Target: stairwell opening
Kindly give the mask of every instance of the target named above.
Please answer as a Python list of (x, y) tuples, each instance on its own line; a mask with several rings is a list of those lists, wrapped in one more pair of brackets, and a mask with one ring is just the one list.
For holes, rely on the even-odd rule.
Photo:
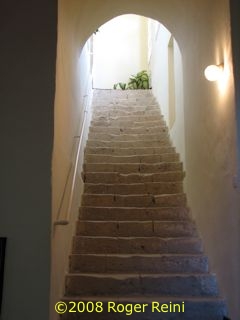
[(114, 18), (102, 25), (97, 30), (92, 36), (93, 49), (92, 53), (93, 57), (93, 88), (102, 89), (113, 89), (114, 83), (128, 83), (130, 77), (143, 70), (147, 70), (150, 78), (150, 86), (152, 92), (160, 106), (161, 111), (169, 128), (169, 133), (173, 143), (182, 160), (185, 168), (185, 138), (184, 115), (183, 82), (183, 78), (182, 55), (177, 42), (172, 33), (161, 23), (153, 19), (143, 16), (132, 14), (126, 14)]

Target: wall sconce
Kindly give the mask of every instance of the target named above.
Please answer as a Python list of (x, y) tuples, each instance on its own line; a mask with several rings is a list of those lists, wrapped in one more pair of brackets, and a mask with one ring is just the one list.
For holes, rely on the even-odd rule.
[(222, 63), (223, 64), (215, 65), (209, 65), (204, 71), (205, 76), (207, 80), (211, 81), (215, 81), (219, 80), (222, 74), (223, 74), (224, 64)]

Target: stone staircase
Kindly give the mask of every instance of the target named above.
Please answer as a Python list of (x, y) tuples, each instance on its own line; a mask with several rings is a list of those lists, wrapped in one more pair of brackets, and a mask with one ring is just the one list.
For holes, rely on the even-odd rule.
[[(159, 108), (150, 91), (146, 90), (128, 91), (96, 90), (93, 103), (93, 117), (85, 153), (85, 161), (83, 175), (85, 186), (71, 254), (69, 272), (66, 279), (65, 303), (72, 301), (73, 312), (64, 314), (61, 319), (129, 319), (148, 319), (221, 320), (226, 313), (224, 301), (219, 296), (215, 275), (208, 271), (208, 260), (202, 250), (202, 243), (188, 209), (182, 182), (185, 175), (179, 157), (171, 145), (166, 125)], [(100, 302), (100, 312), (78, 312), (74, 302), (83, 301), (90, 311)], [(184, 307), (180, 313), (178, 307), (172, 312), (166, 312), (167, 304), (169, 311), (174, 304)], [(160, 307), (165, 303), (165, 313)], [(111, 301), (114, 308), (108, 307)], [(145, 310), (141, 309), (145, 303)], [(83, 311), (83, 302), (80, 307)]]

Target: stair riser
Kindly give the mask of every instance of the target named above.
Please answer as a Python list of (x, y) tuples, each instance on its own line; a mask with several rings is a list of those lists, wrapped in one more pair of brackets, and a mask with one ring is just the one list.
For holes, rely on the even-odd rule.
[(171, 162), (176, 162), (180, 160), (178, 154), (174, 153), (170, 154), (155, 155), (151, 155), (131, 156), (118, 156), (104, 155), (100, 155), (90, 154), (85, 156), (85, 162), (90, 163), (150, 163)]
[[(149, 115), (161, 115), (161, 112), (159, 107), (155, 105), (151, 107), (156, 109), (152, 110), (149, 110), (149, 106), (137, 106), (139, 107), (133, 106), (129, 106), (130, 110), (125, 110), (121, 108), (115, 106), (117, 105), (112, 105), (112, 107), (100, 107), (100, 109), (97, 105), (94, 109), (94, 116), (109, 116), (107, 117), (116, 116), (124, 116), (128, 115), (135, 116), (141, 115), (140, 116), (146, 115), (146, 113)], [(137, 107), (137, 110), (133, 110), (136, 109)]]
[(121, 110), (125, 110), (123, 109), (129, 110), (129, 108), (138, 108), (142, 110), (142, 108), (159, 108), (155, 100), (150, 100), (149, 98), (143, 99), (142, 98), (138, 99), (122, 99), (116, 98), (112, 100), (108, 99), (104, 99), (100, 100), (95, 103), (93, 101), (93, 107), (92, 105), (93, 110), (97, 110), (100, 111), (103, 109), (110, 108), (108, 109), (112, 110), (112, 108), (117, 108)]
[(159, 275), (155, 277), (143, 277), (118, 277), (120, 276), (112, 277), (108, 277), (100, 276), (102, 277), (74, 275), (74, 276), (68, 275), (66, 282), (66, 295), (96, 295), (100, 296), (113, 295), (121, 295), (130, 296), (134, 294), (144, 295), (147, 291), (148, 295), (152, 294), (168, 296), (176, 296), (180, 297), (191, 296), (217, 296), (218, 292), (216, 285), (216, 281), (214, 276), (204, 275), (200, 275), (182, 276), (178, 275), (164, 276)]
[(165, 146), (158, 148), (144, 147), (146, 148), (135, 148), (137, 147), (131, 148), (125, 148), (105, 147), (86, 147), (85, 150), (85, 154), (94, 154), (118, 156), (136, 156), (149, 155), (151, 156), (156, 155), (171, 154), (175, 154), (175, 149), (171, 147), (166, 146), (164, 147)]
[(106, 103), (119, 104), (128, 103), (131, 105), (137, 102), (152, 103), (156, 103), (156, 99), (151, 95), (149, 91), (148, 92), (147, 90), (148, 94), (146, 94), (146, 90), (141, 92), (139, 89), (137, 92), (137, 97), (136, 95), (136, 91), (124, 90), (125, 91), (117, 90), (116, 90), (111, 92), (105, 96), (104, 93), (101, 92), (99, 96), (94, 96), (95, 100), (94, 98), (93, 104), (99, 105), (102, 103)]
[(111, 110), (115, 108), (119, 110), (129, 110), (129, 108), (133, 108), (142, 110), (142, 109), (151, 107), (152, 108), (159, 108), (155, 100), (143, 99), (131, 99), (128, 101), (125, 99), (120, 99), (116, 97), (117, 98), (109, 99), (102, 99), (96, 102), (93, 101), (93, 105), (92, 106), (93, 110), (101, 111), (102, 109), (106, 109)]
[(136, 112), (157, 112), (161, 114), (159, 107), (155, 104), (147, 103), (147, 105), (132, 105), (134, 106), (121, 105), (121, 109), (118, 104), (108, 103), (107, 105), (101, 104), (102, 105), (97, 105), (93, 107), (93, 113), (94, 115), (96, 111), (98, 115), (101, 115), (103, 113), (104, 115), (109, 112), (112, 113), (119, 113), (117, 112), (129, 113), (133, 114)]
[(154, 208), (122, 208), (112, 207), (114, 208), (106, 207), (84, 207), (82, 206), (79, 211), (79, 218), (82, 220), (92, 220), (99, 221), (103, 220), (112, 221), (150, 221), (154, 220), (163, 221), (168, 221), (189, 220), (189, 213), (188, 209), (184, 207)]
[(84, 182), (89, 183), (124, 183), (128, 184), (135, 183), (161, 182), (178, 182), (182, 181), (184, 177), (184, 173), (180, 171), (178, 172), (174, 171), (176, 172), (170, 172), (150, 174), (122, 174), (111, 172), (106, 173), (102, 172), (87, 172), (83, 174), (83, 178)]
[(156, 102), (156, 100), (150, 92), (149, 90), (138, 90), (136, 96), (136, 91), (127, 90), (121, 91), (123, 90), (116, 90), (112, 91), (109, 91), (105, 96), (105, 92), (99, 92), (99, 95), (94, 96), (94, 98), (93, 103), (98, 105), (100, 101), (109, 102), (113, 103), (128, 102), (128, 101), (132, 103), (137, 101), (152, 102)]
[(168, 130), (166, 126), (147, 127), (131, 128), (126, 128), (108, 127), (107, 128), (98, 126), (94, 127), (95, 126), (91, 126), (89, 130), (90, 133), (105, 133), (118, 135), (127, 134), (145, 134), (143, 133), (150, 134), (157, 134), (161, 133), (168, 132)]
[(88, 236), (128, 237), (151, 237), (158, 236), (163, 238), (186, 237), (196, 237), (197, 233), (194, 225), (188, 222), (156, 222), (158, 221), (150, 222), (90, 222), (82, 221), (77, 223), (77, 235)]
[[(167, 300), (158, 299), (158, 297), (153, 297), (151, 301), (147, 300), (148, 301), (134, 301), (130, 298), (127, 302), (127, 298), (123, 299), (114, 299), (114, 297), (109, 297), (108, 302), (103, 302), (103, 312), (99, 313), (94, 312), (92, 313), (66, 313), (61, 316), (61, 320), (87, 320), (91, 319), (96, 320), (126, 320), (127, 316), (132, 320), (174, 320), (178, 319), (191, 320), (222, 320), (227, 311), (223, 300), (208, 301), (207, 299), (202, 301), (187, 301), (184, 299), (180, 300), (172, 299), (172, 297)], [(163, 304), (169, 305), (171, 300), (172, 304), (183, 306), (181, 305), (184, 301), (184, 313), (179, 312), (178, 306), (175, 306), (175, 312), (168, 312), (160, 313), (152, 307), (159, 305), (159, 311)], [(144, 312), (134, 312), (134, 306), (137, 304), (147, 304)], [(109, 301), (115, 302), (114, 308), (115, 312), (110, 308), (113, 304), (108, 305)], [(120, 311), (122, 311), (121, 306), (123, 303), (125, 311), (121, 312), (117, 311), (118, 305)], [(73, 306), (71, 302), (68, 308), (68, 311)], [(90, 301), (81, 297), (81, 301)], [(132, 314), (129, 316), (125, 315), (131, 313), (131, 308), (133, 308)], [(77, 305), (79, 300), (75, 300)], [(153, 301), (156, 303), (152, 305)], [(67, 305), (68, 301), (66, 301)]]
[(140, 141), (138, 140), (145, 141), (168, 139), (169, 138), (168, 133), (162, 132), (164, 133), (152, 134), (124, 134), (118, 135), (103, 133), (89, 133), (88, 139), (93, 140), (112, 141), (116, 142), (121, 141)]
[(153, 257), (148, 255), (140, 256), (128, 256), (124, 255), (116, 256), (102, 255), (104, 256), (94, 255), (81, 255), (79, 254), (70, 256), (70, 273), (144, 273), (201, 273), (208, 272), (208, 262), (206, 257), (202, 256), (171, 256)]
[(142, 141), (138, 140), (134, 141), (110, 141), (92, 140), (88, 140), (87, 145), (87, 147), (100, 147), (117, 148), (146, 147), (152, 147), (167, 146), (169, 145), (169, 138), (160, 138), (157, 140), (146, 140)]
[(85, 237), (75, 237), (73, 243), (73, 253), (109, 253), (128, 254), (132, 253), (139, 254), (137, 253), (162, 254), (174, 253), (181, 254), (195, 254), (202, 253), (202, 245), (201, 240), (197, 238), (195, 239), (163, 239), (154, 237), (150, 238), (136, 238), (132, 237), (126, 238), (119, 238)]
[(147, 127), (166, 126), (166, 124), (164, 120), (152, 121), (141, 121), (123, 120), (117, 120), (113, 121), (92, 121), (90, 125), (92, 126), (107, 127), (115, 127), (120, 128), (118, 127), (126, 128), (133, 127), (131, 128)]
[(96, 194), (118, 194), (122, 195), (147, 194), (153, 194), (157, 195), (162, 194), (171, 194), (182, 193), (183, 191), (183, 187), (181, 182), (179, 183), (158, 183), (136, 184), (125, 184), (121, 185), (111, 184), (105, 185), (107, 184), (89, 184), (85, 183), (84, 187), (84, 191), (85, 193)]
[(94, 120), (103, 117), (107, 118), (112, 118), (124, 116), (132, 116), (136, 117), (140, 116), (141, 117), (145, 116), (156, 117), (161, 117), (160, 110), (159, 108), (154, 109), (150, 110), (145, 110), (144, 108), (141, 110), (135, 110), (129, 111), (125, 110), (113, 109), (115, 108), (111, 109), (112, 110), (107, 109), (99, 111), (94, 111), (93, 118)]
[(99, 117), (94, 116), (93, 115), (92, 122), (100, 122), (105, 121), (115, 123), (123, 122), (127, 120), (127, 121), (138, 122), (144, 122), (159, 121), (159, 122), (163, 121), (163, 116), (160, 115), (154, 116), (155, 115), (151, 116), (145, 115), (141, 116), (127, 115), (126, 116), (108, 117), (101, 116)]
[(179, 207), (186, 205), (186, 196), (183, 194), (161, 195), (151, 196), (153, 195), (133, 195), (129, 196), (123, 195), (112, 195), (82, 194), (82, 205), (85, 206), (109, 207)]
[(124, 173), (128, 174), (137, 173), (144, 173), (142, 174), (149, 173), (157, 173), (173, 171), (181, 171), (182, 169), (182, 163), (178, 162), (162, 162), (164, 163), (152, 164), (140, 164), (136, 163), (134, 164), (113, 164), (109, 163), (105, 164), (93, 163), (85, 163), (83, 167), (84, 167), (84, 172), (109, 172)]

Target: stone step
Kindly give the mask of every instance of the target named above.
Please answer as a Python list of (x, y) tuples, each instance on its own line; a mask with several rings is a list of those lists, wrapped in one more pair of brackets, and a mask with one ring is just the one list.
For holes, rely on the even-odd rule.
[(160, 133), (156, 134), (123, 134), (119, 135), (104, 133), (92, 133), (90, 132), (87, 139), (92, 140), (112, 141), (140, 141), (149, 141), (154, 140), (152, 141), (158, 140), (162, 141), (162, 139), (169, 139), (169, 136), (167, 132)]
[(187, 238), (171, 238), (149, 237), (100, 237), (94, 236), (90, 237), (86, 236), (75, 236), (73, 240), (73, 246), (72, 253), (104, 253), (106, 252), (110, 254), (112, 253), (119, 254), (126, 253), (124, 254), (131, 253), (138, 254), (138, 253), (165, 254), (199, 254), (203, 252), (202, 244), (201, 240), (197, 237)]
[(127, 96), (112, 96), (109, 100), (109, 97), (98, 98), (97, 100), (97, 104), (108, 103), (110, 103), (120, 105), (128, 105), (143, 104), (147, 104), (151, 103), (152, 104), (156, 104), (156, 99), (152, 96), (153, 97), (141, 95), (142, 96), (133, 96), (129, 95)]
[(94, 106), (93, 105), (92, 111), (93, 109), (93, 114), (97, 113), (98, 114), (104, 113), (104, 114), (108, 112), (117, 113), (118, 111), (126, 113), (127, 112), (132, 113), (134, 116), (134, 113), (141, 112), (158, 112), (161, 116), (161, 111), (158, 105), (154, 103), (149, 103), (141, 105), (133, 105), (135, 106), (128, 105), (130, 106), (125, 105), (121, 105), (113, 103), (109, 103), (105, 104), (98, 104)]
[(96, 220), (98, 221), (102, 220), (113, 221), (149, 221), (153, 220), (166, 221), (170, 221), (187, 220), (191, 219), (189, 211), (186, 207), (162, 207), (148, 208), (122, 207), (124, 208), (118, 207), (87, 207), (81, 206), (79, 210), (79, 219), (84, 220)]
[(183, 192), (183, 187), (182, 182), (152, 182), (148, 183), (128, 184), (105, 184), (101, 183), (97, 184), (84, 183), (84, 192), (92, 194), (115, 194), (126, 195), (149, 194), (174, 194)]
[(162, 125), (162, 126), (166, 126), (166, 124), (164, 120), (141, 121), (123, 120), (107, 121), (101, 120), (103, 121), (91, 121), (91, 126), (110, 127), (119, 127), (126, 128), (133, 127), (131, 128), (148, 127), (154, 127)]
[(132, 99), (131, 102), (130, 102), (125, 99), (116, 99), (118, 98), (111, 100), (107, 99), (103, 99), (98, 101), (93, 101), (92, 108), (94, 111), (101, 111), (102, 109), (107, 108), (110, 110), (114, 109), (112, 108), (116, 108), (119, 110), (128, 110), (132, 108), (154, 107), (160, 109), (158, 105), (155, 100), (151, 99)]
[(168, 130), (166, 126), (162, 126), (158, 125), (160, 126), (150, 127), (142, 127), (132, 128), (110, 127), (92, 126), (89, 128), (89, 132), (92, 133), (100, 133), (117, 134), (121, 135), (122, 134), (142, 134), (147, 133), (151, 134), (155, 133), (158, 134), (164, 132), (168, 132)]
[(86, 193), (82, 195), (82, 205), (85, 206), (113, 207), (179, 207), (186, 205), (186, 195), (182, 193), (174, 194), (153, 195), (147, 194), (133, 195), (97, 194), (88, 194)]
[(97, 100), (102, 98), (104, 97), (112, 99), (115, 97), (123, 98), (124, 97), (126, 98), (133, 97), (137, 98), (142, 97), (148, 97), (153, 98), (152, 91), (151, 89), (145, 89), (131, 90), (130, 89), (124, 90), (118, 89), (114, 90), (110, 89), (94, 89), (94, 98), (98, 99)]
[(179, 158), (179, 154), (175, 153), (164, 153), (166, 154), (156, 155), (136, 155), (126, 156), (120, 155), (122, 156), (110, 155), (90, 154), (86, 154), (85, 157), (85, 162), (90, 163), (150, 163), (171, 162), (176, 162), (180, 160)]
[(129, 174), (140, 173), (146, 174), (147, 173), (158, 173), (165, 172), (178, 171), (182, 170), (182, 163), (180, 162), (162, 162), (160, 163), (155, 164), (133, 163), (128, 163), (124, 164), (120, 163), (84, 163), (83, 167), (84, 173), (87, 172), (113, 172)]
[(144, 122), (159, 121), (159, 122), (163, 121), (163, 116), (160, 114), (156, 115), (128, 115), (112, 117), (104, 116), (99, 116), (93, 115), (92, 120), (94, 122), (102, 121), (113, 122), (113, 123), (116, 122), (128, 121), (135, 122)]
[[(61, 315), (61, 320), (87, 320), (91, 319), (96, 320), (124, 320), (128, 317), (132, 320), (173, 320), (177, 319), (192, 320), (223, 320), (227, 313), (224, 300), (217, 297), (175, 297), (149, 296), (151, 297), (140, 295), (142, 296), (131, 296), (127, 297), (123, 296), (116, 297), (112, 296), (106, 296), (99, 298), (99, 296), (74, 296), (66, 297), (62, 300), (67, 304), (67, 309), (70, 310), (75, 302), (77, 311), (77, 305), (81, 300), (85, 305), (85, 312), (79, 313), (80, 312), (72, 313), (67, 312)], [(86, 311), (88, 302), (91, 311), (92, 301), (94, 306), (101, 300), (102, 312), (95, 312), (90, 313)], [(82, 307), (82, 303), (80, 303), (80, 307)]]
[(218, 290), (215, 276), (211, 274), (142, 274), (138, 275), (134, 274), (69, 274), (66, 278), (66, 295), (95, 295), (99, 296), (112, 295), (123, 295), (127, 296), (136, 295), (153, 295), (176, 296), (183, 297), (187, 295), (189, 296), (214, 297), (218, 296)]
[(208, 272), (208, 260), (206, 256), (198, 254), (191, 255), (177, 254), (172, 255), (170, 254), (118, 254), (78, 254), (80, 253), (70, 255), (70, 273), (143, 273), (185, 273), (204, 273)]
[(112, 141), (94, 140), (90, 140), (90, 138), (87, 142), (87, 147), (102, 147), (119, 148), (123, 148), (142, 147), (153, 147), (166, 146), (170, 146), (170, 142), (169, 137), (164, 137), (153, 140), (138, 140), (118, 141)]
[(121, 106), (124, 105), (130, 105), (128, 106), (136, 105), (155, 104), (156, 104), (156, 100), (154, 97), (141, 95), (142, 96), (132, 96), (130, 95), (126, 96), (122, 96), (117, 95), (113, 96), (97, 97), (97, 100), (94, 96), (93, 102), (93, 106), (106, 105), (112, 105), (112, 104)]
[(156, 99), (152, 97), (145, 97), (141, 96), (143, 97), (114, 97), (110, 99), (108, 98), (98, 99), (94, 99), (92, 104), (93, 108), (98, 108), (102, 106), (110, 106), (110, 107), (114, 105), (118, 106), (119, 108), (135, 106), (140, 106), (157, 105), (156, 100)]
[(92, 236), (131, 237), (139, 236), (142, 237), (153, 237), (158, 236), (163, 238), (192, 237), (196, 237), (197, 235), (196, 227), (194, 223), (189, 221), (180, 221), (176, 222), (168, 221), (122, 221), (118, 222), (114, 221), (77, 221), (77, 235), (84, 236)]
[(104, 147), (86, 147), (85, 150), (85, 154), (103, 154), (110, 155), (119, 156), (146, 155), (160, 155), (164, 154), (175, 153), (175, 147), (163, 146), (161, 147), (148, 147), (140, 148), (142, 147), (136, 148), (137, 147), (125, 148)]
[(157, 116), (157, 117), (161, 116), (160, 110), (159, 108), (151, 109), (150, 110), (145, 108), (144, 108), (141, 110), (123, 110), (118, 108), (112, 109), (108, 109), (110, 108), (103, 110), (99, 111), (98, 109), (95, 110), (93, 116), (92, 120), (93, 119), (101, 117), (112, 118), (110, 117), (129, 116)]
[[(180, 171), (173, 171), (171, 172), (149, 173), (134, 173), (136, 174), (127, 173), (127, 174), (115, 172), (86, 172), (82, 174), (83, 180), (84, 182), (89, 183), (136, 183), (159, 182), (175, 182), (182, 181), (184, 177), (184, 172)], [(91, 169), (94, 170), (94, 168)]]
[(140, 95), (142, 96), (131, 95), (131, 94), (126, 97), (117, 97), (117, 103), (122, 104), (134, 105), (135, 103), (138, 104), (143, 104), (156, 103), (156, 100), (154, 96), (148, 96)]

